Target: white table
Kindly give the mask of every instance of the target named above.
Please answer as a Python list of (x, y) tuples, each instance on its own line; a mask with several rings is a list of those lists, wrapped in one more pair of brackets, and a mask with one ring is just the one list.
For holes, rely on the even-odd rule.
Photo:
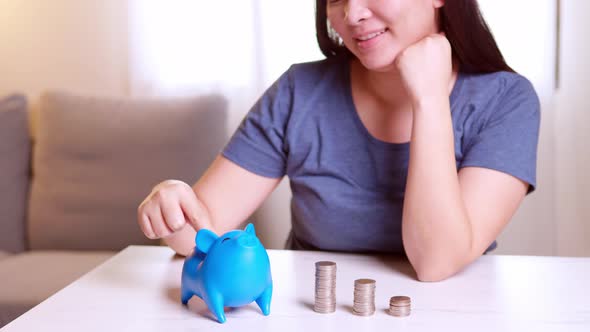
[[(590, 331), (590, 258), (515, 256), (483, 256), (462, 272), (446, 281), (435, 283), (417, 282), (408, 263), (398, 259), (359, 255), (269, 250), (274, 284), (274, 290), (270, 316), (263, 316), (255, 304), (226, 312), (227, 322), (222, 325), (213, 320), (202, 301), (195, 297), (189, 302), (189, 309), (181, 305), (179, 291), (182, 259), (174, 258), (173, 252), (167, 247), (131, 246), (3, 328), (1, 332), (34, 331), (213, 331), (217, 330), (234, 331), (432, 331)], [(337, 294), (338, 305), (334, 314), (318, 314), (313, 311), (315, 261), (332, 260), (338, 264)], [(356, 278), (372, 278), (377, 281), (376, 296), (377, 312), (368, 318), (352, 315), (353, 283)], [(412, 300), (412, 315), (401, 319), (386, 314), (389, 298), (394, 295), (409, 295)]]

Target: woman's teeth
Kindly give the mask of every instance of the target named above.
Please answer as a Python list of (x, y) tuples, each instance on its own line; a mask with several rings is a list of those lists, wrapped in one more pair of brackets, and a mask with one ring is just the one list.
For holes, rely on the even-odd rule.
[(373, 38), (379, 35), (380, 35), (386, 31), (384, 30), (377, 32), (369, 34), (370, 35), (363, 36), (358, 38), (358, 40), (363, 41), (365, 41)]

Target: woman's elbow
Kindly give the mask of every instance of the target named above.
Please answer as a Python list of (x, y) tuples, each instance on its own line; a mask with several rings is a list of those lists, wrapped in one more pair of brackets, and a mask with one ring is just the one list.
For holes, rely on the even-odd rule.
[(422, 282), (437, 282), (445, 280), (455, 275), (463, 268), (464, 264), (463, 265), (464, 260), (438, 260), (436, 261), (428, 260), (421, 262), (412, 264), (416, 273), (418, 280)]
[(428, 268), (430, 269), (424, 269), (416, 270), (417, 279), (422, 282), (436, 282), (443, 281), (454, 275), (457, 272), (440, 269)]
[(406, 251), (407, 255), (419, 281), (424, 282), (435, 282), (442, 281), (451, 277), (458, 273), (474, 259), (473, 255), (467, 254), (468, 250), (460, 249), (448, 250), (443, 252), (443, 250), (431, 250), (427, 252), (413, 251)]

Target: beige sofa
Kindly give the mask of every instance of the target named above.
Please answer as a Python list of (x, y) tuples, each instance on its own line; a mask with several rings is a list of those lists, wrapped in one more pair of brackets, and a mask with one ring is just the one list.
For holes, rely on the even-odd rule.
[(212, 95), (189, 98), (161, 99), (120, 99), (79, 96), (59, 92), (45, 93), (36, 104), (35, 112), (28, 111), (26, 98), (19, 94), (0, 99), (0, 328), (130, 244), (158, 244), (145, 238), (137, 227), (136, 218), (137, 206), (155, 184), (166, 178), (176, 178), (191, 183), (195, 181), (219, 152), (227, 139), (226, 121), (228, 104), (222, 97)]

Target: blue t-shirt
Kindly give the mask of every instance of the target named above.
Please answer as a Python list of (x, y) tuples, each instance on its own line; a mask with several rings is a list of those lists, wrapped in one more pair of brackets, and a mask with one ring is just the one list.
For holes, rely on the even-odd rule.
[[(295, 249), (364, 252), (404, 253), (402, 242), (401, 221), (409, 158), (409, 143), (396, 144), (379, 140), (369, 133), (356, 111), (351, 92), (349, 60), (343, 56), (321, 61), (292, 65), (263, 95), (249, 112), (223, 151), (225, 157), (245, 169), (265, 177), (278, 178), (288, 175), (293, 196), (291, 203), (292, 227), (288, 247)], [(530, 82), (520, 75), (506, 72), (476, 75), (460, 73), (450, 96), (457, 169), (469, 166), (485, 167), (507, 173), (530, 184), (529, 192), (534, 190), (536, 183), (536, 160), (540, 113), (539, 100)]]

